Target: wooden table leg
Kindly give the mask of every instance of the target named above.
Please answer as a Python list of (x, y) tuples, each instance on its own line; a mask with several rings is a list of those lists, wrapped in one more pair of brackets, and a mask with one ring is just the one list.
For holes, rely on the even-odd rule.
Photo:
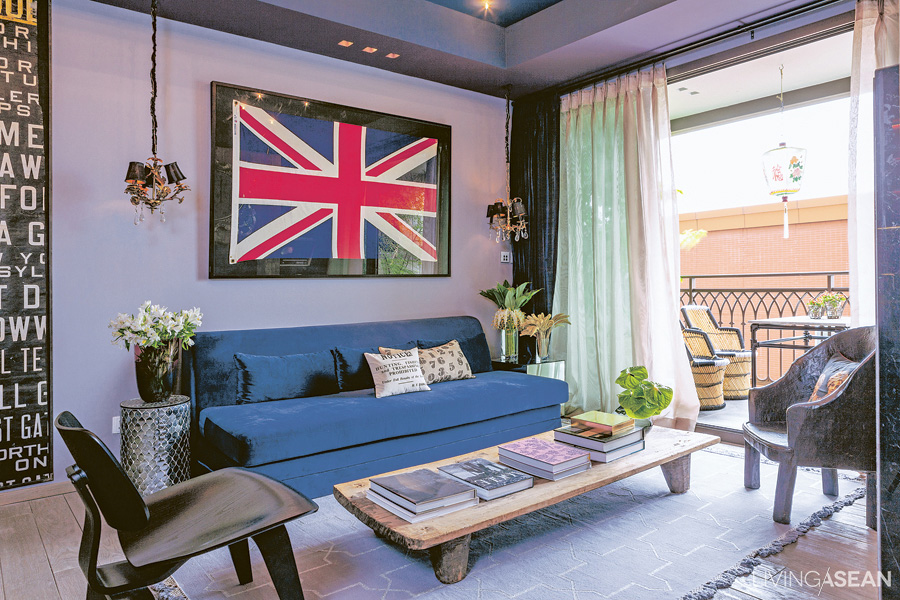
[(684, 456), (667, 463), (660, 465), (667, 484), (672, 493), (680, 494), (687, 492), (690, 488), (690, 454)]
[(466, 535), (459, 538), (454, 539), (429, 549), (430, 556), (435, 574), (438, 580), (445, 584), (451, 584), (456, 583), (464, 579), (467, 573), (469, 547), (471, 535)]

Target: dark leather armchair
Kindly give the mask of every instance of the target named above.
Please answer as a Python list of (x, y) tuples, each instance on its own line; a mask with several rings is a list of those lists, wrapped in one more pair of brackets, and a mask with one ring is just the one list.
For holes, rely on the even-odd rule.
[[(87, 510), (79, 553), (79, 564), (88, 581), (87, 600), (101, 600), (117, 594), (126, 594), (130, 600), (153, 600), (148, 586), (164, 580), (192, 557), (228, 545), (240, 584), (252, 582), (248, 540), (251, 536), (259, 548), (281, 600), (296, 600), (304, 598), (285, 523), (318, 509), (315, 503), (279, 482), (245, 469), (227, 468), (203, 475), (144, 497), (140, 495), (106, 445), (82, 426), (67, 410), (57, 417), (55, 425), (77, 463), (66, 470)], [(101, 539), (101, 517), (117, 532), (126, 560), (103, 565), (97, 565)]]
[[(867, 521), (870, 527), (875, 528), (875, 512), (876, 428), (875, 362), (876, 334), (873, 327), (860, 327), (841, 332), (831, 337), (796, 360), (782, 377), (768, 386), (751, 389), (749, 395), (749, 421), (743, 425), (745, 444), (745, 487), (755, 489), (760, 487), (759, 462), (760, 453), (779, 464), (773, 520), (789, 524), (797, 466), (822, 467), (823, 493), (830, 495), (838, 494), (837, 469), (848, 469), (867, 472)], [(809, 401), (819, 376), (830, 358), (838, 353), (859, 364), (837, 388), (817, 400)]]

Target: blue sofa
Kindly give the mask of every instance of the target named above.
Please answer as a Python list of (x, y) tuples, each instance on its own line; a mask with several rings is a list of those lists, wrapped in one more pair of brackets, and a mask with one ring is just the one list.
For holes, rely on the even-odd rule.
[[(491, 371), (489, 350), (479, 321), (469, 316), (398, 321), (273, 329), (197, 332), (185, 375), (192, 402), (192, 458), (199, 471), (239, 465), (272, 476), (312, 498), (329, 494), (334, 484), (465, 453), (559, 427), (560, 405), (568, 399), (567, 385), (561, 381), (505, 371)], [(362, 352), (379, 346), (406, 347), (412, 342), (424, 347), (458, 338), (476, 376), (472, 379), (433, 384), (431, 390), (376, 399)], [(235, 354), (248, 355), (258, 362), (308, 353), (334, 358), (334, 380), (324, 372), (315, 386), (328, 394), (250, 403), (239, 392), (239, 383), (246, 380), (245, 364), (235, 360)], [(263, 385), (279, 382), (266, 375), (255, 380)]]

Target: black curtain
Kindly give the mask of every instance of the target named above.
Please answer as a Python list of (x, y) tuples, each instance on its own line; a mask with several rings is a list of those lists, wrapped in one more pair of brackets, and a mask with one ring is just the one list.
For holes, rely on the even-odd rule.
[[(522, 198), (528, 217), (528, 238), (512, 243), (513, 265), (513, 282), (517, 285), (527, 281), (532, 283), (531, 289), (541, 289), (524, 308), (526, 313), (551, 313), (556, 273), (559, 200), (559, 175), (560, 111), (559, 96), (554, 93), (524, 98), (514, 103), (511, 133), (510, 178), (511, 195)], [(520, 360), (533, 356), (534, 338), (524, 336), (520, 341)]]

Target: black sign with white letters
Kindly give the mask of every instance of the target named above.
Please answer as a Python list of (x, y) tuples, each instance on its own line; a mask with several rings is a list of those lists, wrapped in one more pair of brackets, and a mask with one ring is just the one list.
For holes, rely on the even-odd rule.
[(49, 195), (49, 18), (47, 0), (6, 0), (0, 3), (0, 490), (53, 479), (50, 378)]

